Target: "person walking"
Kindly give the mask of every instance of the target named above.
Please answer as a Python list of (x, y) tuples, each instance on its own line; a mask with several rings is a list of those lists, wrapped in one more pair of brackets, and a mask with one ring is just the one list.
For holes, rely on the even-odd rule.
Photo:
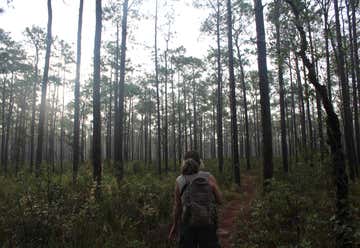
[(200, 171), (200, 167), (204, 166), (198, 152), (194, 151), (189, 151), (185, 153), (181, 169), (181, 175), (176, 179), (174, 196), (173, 215), (173, 222), (168, 239), (175, 240), (179, 232), (179, 248), (221, 248), (217, 236), (217, 204), (222, 204), (222, 195), (215, 178), (208, 172)]

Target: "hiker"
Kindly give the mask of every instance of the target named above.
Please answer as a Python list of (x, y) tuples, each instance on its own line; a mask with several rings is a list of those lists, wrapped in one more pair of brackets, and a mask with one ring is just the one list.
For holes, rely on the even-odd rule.
[(169, 240), (174, 240), (178, 232), (180, 233), (179, 242), (179, 248), (218, 248), (220, 247), (217, 235), (217, 220), (216, 203), (220, 205), (223, 199), (215, 178), (208, 172), (198, 170), (202, 164), (199, 154), (195, 151), (190, 151), (185, 154), (181, 170), (181, 175), (176, 180), (174, 197), (173, 222), (169, 235)]

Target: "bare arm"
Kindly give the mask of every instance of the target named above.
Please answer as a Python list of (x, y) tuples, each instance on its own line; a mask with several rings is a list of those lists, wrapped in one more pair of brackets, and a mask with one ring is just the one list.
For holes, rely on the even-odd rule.
[(175, 188), (174, 196), (173, 213), (173, 223), (168, 237), (170, 240), (174, 240), (176, 237), (180, 220), (182, 211), (182, 207), (181, 200), (180, 191), (178, 186), (176, 183)]
[(173, 214), (173, 223), (176, 227), (179, 223), (179, 221), (181, 216), (182, 208), (180, 192), (178, 185), (176, 183), (175, 188), (174, 197)]
[(221, 204), (222, 204), (223, 201), (222, 194), (217, 183), (216, 179), (211, 174), (209, 177), (209, 183), (212, 188), (215, 198), (216, 203)]

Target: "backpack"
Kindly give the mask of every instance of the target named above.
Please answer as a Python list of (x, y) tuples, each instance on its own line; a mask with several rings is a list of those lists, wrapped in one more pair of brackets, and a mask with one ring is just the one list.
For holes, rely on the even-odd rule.
[(181, 196), (183, 208), (182, 215), (182, 223), (192, 226), (199, 226), (216, 225), (217, 217), (216, 211), (216, 207), (214, 195), (211, 187), (208, 181), (209, 173), (200, 172), (194, 175), (189, 176), (185, 176), (186, 184), (182, 189), (180, 194)]

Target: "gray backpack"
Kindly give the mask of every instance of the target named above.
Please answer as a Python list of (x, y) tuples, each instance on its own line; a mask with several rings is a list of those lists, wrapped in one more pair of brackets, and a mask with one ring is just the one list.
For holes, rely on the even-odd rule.
[(180, 195), (181, 195), (183, 209), (182, 214), (182, 223), (192, 226), (200, 226), (215, 225), (217, 217), (216, 210), (216, 206), (213, 192), (211, 187), (208, 181), (209, 173), (201, 172), (189, 176), (185, 176), (186, 184), (182, 187)]

